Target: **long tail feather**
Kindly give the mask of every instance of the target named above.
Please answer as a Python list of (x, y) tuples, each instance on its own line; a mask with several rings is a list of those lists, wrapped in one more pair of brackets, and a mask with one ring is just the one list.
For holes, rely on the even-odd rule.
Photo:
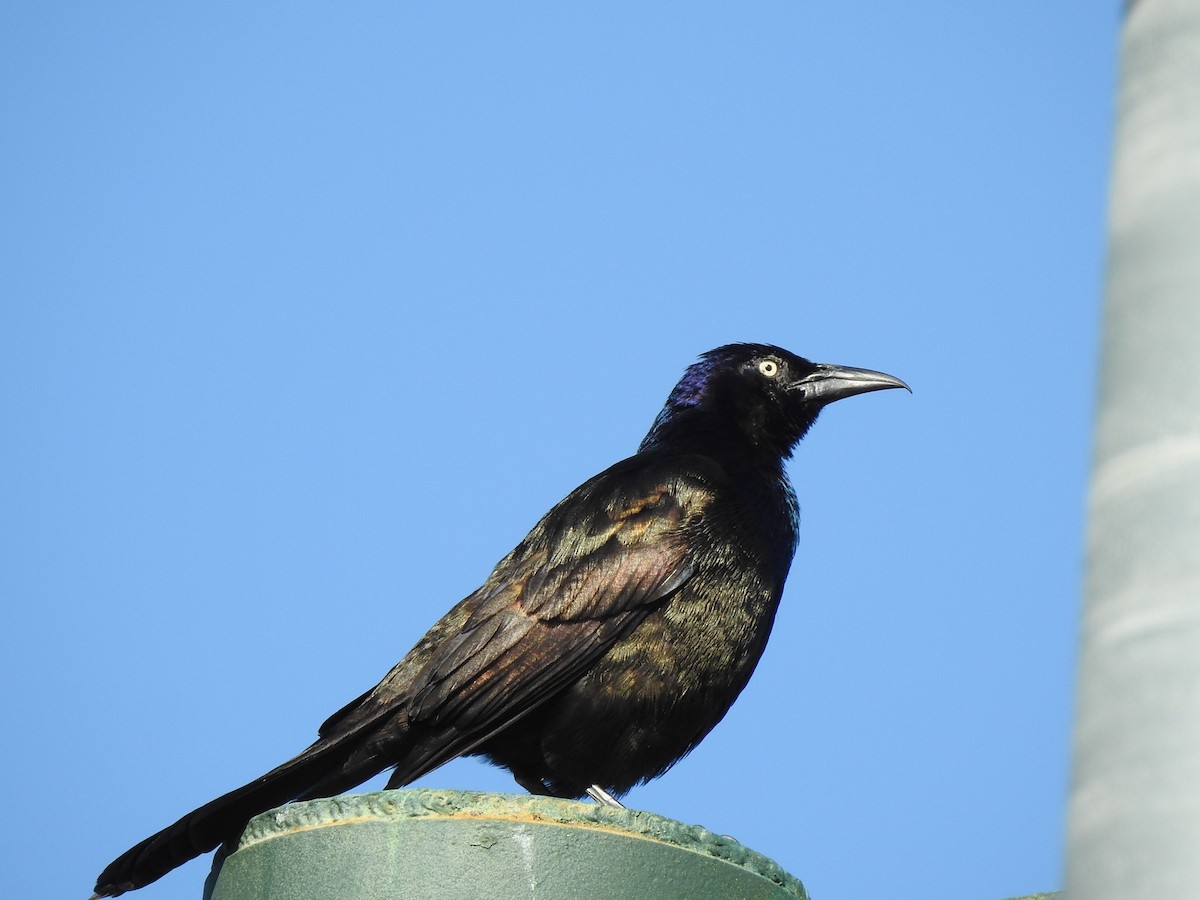
[[(332, 740), (320, 740), (302, 753), (262, 776), (192, 811), (173, 824), (139, 843), (114, 860), (98, 877), (94, 898), (115, 897), (153, 882), (180, 865), (238, 836), (247, 821), (255, 815), (291, 800), (338, 772), (358, 744), (344, 735)], [(358, 783), (387, 767), (381, 760), (371, 772), (360, 770)]]

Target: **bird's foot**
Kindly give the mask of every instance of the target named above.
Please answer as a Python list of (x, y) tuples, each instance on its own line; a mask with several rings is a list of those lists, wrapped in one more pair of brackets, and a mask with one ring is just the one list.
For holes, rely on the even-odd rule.
[(593, 784), (587, 788), (586, 793), (596, 802), (611, 808), (624, 809), (624, 805), (604, 789), (597, 785)]

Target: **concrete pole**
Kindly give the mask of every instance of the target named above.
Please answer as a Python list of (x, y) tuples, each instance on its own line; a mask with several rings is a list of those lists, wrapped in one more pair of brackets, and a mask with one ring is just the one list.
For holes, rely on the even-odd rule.
[(1124, 11), (1098, 410), (1090, 491), (1085, 595), (1067, 842), (1066, 886), (1072, 900), (1200, 898), (1200, 0), (1132, 0)]

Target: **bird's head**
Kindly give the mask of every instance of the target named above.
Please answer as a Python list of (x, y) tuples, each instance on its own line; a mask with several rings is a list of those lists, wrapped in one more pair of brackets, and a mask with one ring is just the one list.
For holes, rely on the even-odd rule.
[(812, 362), (773, 345), (741, 343), (726, 345), (704, 353), (696, 363), (689, 367), (676, 385), (640, 449), (679, 443), (680, 447), (697, 443), (725, 445), (743, 452), (748, 446), (776, 460), (788, 457), (826, 405), (843, 398), (872, 391), (896, 388), (910, 389), (903, 381), (881, 372)]

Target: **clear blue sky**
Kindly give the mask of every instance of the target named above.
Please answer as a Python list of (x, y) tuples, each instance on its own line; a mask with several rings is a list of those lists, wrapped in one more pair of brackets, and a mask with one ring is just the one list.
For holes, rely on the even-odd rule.
[[(203, 4), (7, 4), (0, 13), (0, 379), (0, 578), (4, 615), (5, 895), (86, 898), (98, 869), (133, 842), (306, 746), (324, 716), (371, 685), (569, 489), (635, 448), (680, 372), (704, 349), (734, 340), (770, 341), (817, 360), (888, 370), (915, 389), (858, 397), (828, 409), (790, 466), (802, 506), (802, 539), (772, 642), (751, 686), (711, 738), (663, 779), (628, 796), (629, 804), (734, 835), (800, 876), (817, 900), (1000, 898), (1059, 886), (1118, 16), (1116, 2), (1003, 3)], [(422, 783), (463, 789), (515, 790), (508, 775), (475, 762), (455, 762)], [(207, 859), (143, 891), (144, 900), (198, 899)]]

